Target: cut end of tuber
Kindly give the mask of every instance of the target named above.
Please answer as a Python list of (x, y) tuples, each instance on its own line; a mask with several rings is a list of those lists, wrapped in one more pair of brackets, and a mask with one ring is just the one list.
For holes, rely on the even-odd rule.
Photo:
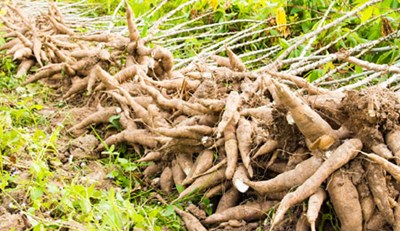
[(248, 191), (249, 187), (249, 186), (244, 183), (243, 180), (239, 179), (235, 179), (234, 184), (238, 191), (242, 193), (244, 193)]

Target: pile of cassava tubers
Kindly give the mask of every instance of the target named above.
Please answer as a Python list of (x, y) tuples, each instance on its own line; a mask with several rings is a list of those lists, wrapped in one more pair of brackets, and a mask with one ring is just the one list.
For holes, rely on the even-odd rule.
[[(129, 38), (112, 34), (86, 35), (78, 32), (66, 25), (62, 15), (55, 5), (51, 4), (47, 13), (43, 13), (33, 19), (26, 16), (16, 7), (7, 5), (7, 15), (0, 17), (7, 42), (1, 48), (19, 64), (17, 76), (28, 75), (25, 84), (42, 81), (58, 89), (63, 99), (72, 104), (79, 104), (90, 113), (67, 130), (68, 134), (77, 137), (92, 131), (91, 126), (96, 124), (103, 141), (92, 154), (105, 157), (104, 149), (124, 142), (143, 157), (136, 162), (151, 162), (143, 171), (143, 176), (153, 182), (153, 186), (168, 195), (179, 185), (185, 188), (172, 203), (190, 200), (193, 195), (208, 198), (216, 204), (213, 214), (208, 216), (192, 206), (185, 211), (176, 207), (176, 211), (182, 218), (188, 230), (205, 230), (217, 227), (241, 227), (246, 223), (266, 218), (264, 226), (273, 230), (283, 229), (314, 230), (320, 226), (326, 228), (331, 224), (322, 224), (321, 214), (332, 208), (340, 222), (341, 231), (392, 229), (400, 231), (400, 162), (399, 95), (385, 88), (374, 87), (343, 92), (320, 88), (309, 83), (303, 78), (278, 71), (279, 61), (257, 71), (248, 71), (242, 61), (226, 46), (227, 57), (210, 56), (217, 65), (198, 63), (177, 70), (173, 69), (174, 61), (172, 53), (160, 46), (150, 47), (141, 37), (132, 20), (132, 11), (127, 3), (126, 10)], [(114, 115), (118, 115), (122, 130), (105, 132), (104, 125)], [(362, 64), (366, 62), (353, 57), (345, 50), (336, 54), (336, 59)], [(398, 68), (385, 66), (391, 72), (397, 73)], [(384, 65), (373, 64), (369, 66), (379, 68)], [(32, 66), (37, 68), (32, 75)]]

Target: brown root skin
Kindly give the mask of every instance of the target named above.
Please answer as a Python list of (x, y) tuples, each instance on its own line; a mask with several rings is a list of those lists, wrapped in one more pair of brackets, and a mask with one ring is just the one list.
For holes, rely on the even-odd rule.
[(400, 141), (399, 143), (400, 137), (400, 131), (399, 129), (395, 129), (386, 135), (386, 142), (393, 153), (395, 157), (395, 160), (397, 164), (400, 164)]
[(76, 59), (82, 59), (84, 58), (96, 56), (100, 51), (100, 49), (90, 49), (84, 50), (79, 49), (72, 51), (68, 54), (72, 57)]
[(26, 37), (24, 35), (17, 31), (15, 31), (15, 32), (17, 36), (21, 41), (24, 46), (28, 48), (32, 48), (33, 47), (33, 43)]
[(252, 128), (251, 124), (248, 120), (243, 117), (241, 117), (238, 123), (238, 126), (236, 130), (236, 134), (238, 145), (239, 150), (242, 162), (246, 168), (250, 178), (254, 177), (253, 176), (253, 170), (251, 165), (250, 162), (251, 161), (250, 154), (252, 147)]
[(357, 190), (350, 179), (348, 175), (338, 171), (332, 175), (327, 187), (329, 192), (330, 200), (332, 203), (335, 211), (340, 221), (341, 226), (341, 230), (346, 231), (361, 231), (363, 223), (361, 207)]
[(163, 169), (163, 165), (160, 163), (156, 163), (154, 164), (153, 164), (147, 167), (146, 168), (143, 172), (143, 176), (148, 179), (149, 178), (153, 177), (159, 174)]
[(393, 211), (391, 208), (389, 200), (389, 194), (384, 173), (381, 166), (377, 164), (373, 163), (368, 163), (367, 168), (367, 178), (370, 190), (371, 190), (375, 203), (378, 209), (383, 216), (385, 220), (391, 224), (394, 224), (395, 220), (394, 219)]
[(327, 197), (327, 194), (325, 190), (321, 188), (320, 188), (312, 195), (311, 195), (308, 201), (308, 206), (306, 216), (307, 220), (311, 227), (311, 230), (313, 231), (317, 230), (315, 228), (315, 224), (317, 219), (319, 215), (320, 209), (324, 201)]
[(369, 231), (373, 231), (380, 230), (387, 222), (383, 214), (377, 210), (375, 210), (375, 212), (369, 220), (366, 225), (366, 230)]
[(225, 148), (226, 152), (227, 160), (226, 177), (228, 180), (232, 179), (237, 167), (238, 161), (239, 152), (238, 147), (238, 142), (236, 136), (236, 125), (239, 119), (239, 114), (237, 111), (236, 113), (224, 129)]
[(138, 55), (140, 57), (150, 56), (151, 54), (151, 49), (147, 48), (145, 45), (145, 41), (143, 39), (139, 39), (137, 42), (136, 47), (136, 51), (131, 53), (136, 53), (136, 55)]
[(47, 78), (52, 76), (55, 74), (60, 73), (63, 69), (64, 64), (51, 64), (37, 71), (35, 75), (31, 76), (25, 80), (24, 85), (35, 82), (41, 79)]
[(132, 10), (127, 0), (126, 3), (126, 15), (128, 27), (129, 33), (129, 38), (132, 43), (132, 41), (136, 41), (139, 39), (140, 35), (139, 31), (137, 29), (135, 24), (133, 20), (133, 15)]
[(162, 158), (163, 154), (160, 152), (156, 151), (152, 151), (145, 154), (145, 156), (135, 161), (138, 162), (145, 162), (158, 161)]
[(168, 90), (183, 90), (193, 91), (197, 89), (201, 82), (197, 80), (191, 80), (187, 78), (176, 78), (174, 79), (168, 79), (160, 81), (155, 81), (151, 79), (148, 79), (147, 81), (156, 86), (161, 87)]
[(110, 107), (106, 108), (103, 108), (103, 109), (96, 112), (87, 117), (79, 123), (70, 128), (67, 132), (77, 135), (82, 134), (82, 130), (92, 124), (107, 123), (110, 117), (118, 114), (122, 112), (121, 108), (117, 107)]
[(183, 220), (188, 231), (207, 231), (207, 230), (200, 222), (196, 217), (189, 213), (179, 209), (175, 207), (176, 208), (174, 208), (176, 212), (182, 219)]
[(386, 145), (382, 143), (378, 143), (380, 144), (376, 144), (372, 146), (371, 145), (371, 150), (375, 153), (381, 157), (386, 158), (384, 159), (389, 159), (393, 158), (393, 155)]
[(71, 65), (71, 68), (76, 71), (91, 70), (99, 61), (100, 60), (96, 57), (86, 57), (88, 58), (84, 58), (76, 62)]
[(294, 205), (304, 200), (308, 197), (312, 195), (327, 178), (335, 171), (347, 163), (356, 156), (362, 147), (362, 142), (358, 139), (351, 139), (346, 141), (335, 150), (322, 164), (314, 174), (310, 177), (300, 186), (293, 192), (288, 193), (283, 199), (280, 204), (275, 214), (273, 219), (272, 226), (273, 227), (283, 220), (286, 211)]
[(41, 50), (40, 53), (40, 59), (45, 62), (48, 63), (50, 62), (49, 58), (45, 51), (43, 50)]
[(16, 44), (15, 46), (11, 48), (6, 51), (6, 55), (14, 55), (16, 51), (18, 51), (20, 49), (27, 48), (22, 44)]
[(231, 64), (229, 58), (224, 57), (217, 55), (212, 55), (211, 58), (212, 59), (216, 62), (218, 66), (221, 66), (231, 68)]
[[(17, 26), (13, 24), (15, 23), (10, 22), (5, 16), (1, 15), (0, 16), (0, 20), (3, 22), (1, 23), (5, 25), (4, 26), (13, 31), (18, 31), (20, 28)], [(14, 37), (17, 35), (13, 36)]]
[(350, 131), (346, 126), (342, 125), (339, 129), (334, 131), (336, 135), (337, 138), (341, 140), (345, 139), (350, 138), (352, 134), (351, 133)]
[(360, 198), (360, 203), (362, 211), (364, 224), (365, 223), (367, 223), (369, 221), (373, 214), (375, 210), (375, 203), (372, 196), (367, 184), (364, 181), (362, 184), (358, 184), (357, 186), (357, 190)]
[(51, 9), (54, 15), (57, 16), (57, 20), (61, 22), (63, 24), (65, 24), (63, 15), (62, 14), (55, 4), (52, 2), (50, 2), (50, 5), (49, 12), (50, 10)]
[(195, 216), (197, 218), (201, 220), (204, 220), (206, 217), (207, 216), (205, 211), (201, 208), (198, 208), (200, 207), (193, 205), (195, 204), (190, 203), (186, 208), (188, 212), (189, 212)]
[(34, 64), (35, 63), (34, 60), (30, 59), (26, 59), (28, 60), (23, 60), (19, 66), (17, 72), (16, 77), (20, 77), (27, 74), (31, 68)]
[[(70, 42), (55, 38), (54, 36), (49, 36), (48, 38), (50, 39), (53, 44), (60, 48), (68, 50), (73, 50), (77, 49), (82, 50), (82, 47), (77, 44), (73, 43), (70, 43)], [(71, 53), (74, 51), (70, 52), (71, 56), (74, 56)], [(81, 57), (77, 57), (75, 58), (79, 58)], [(84, 57), (86, 57), (85, 55)], [(81, 58), (83, 58), (82, 56)], [(85, 48), (86, 50), (86, 47)]]
[(171, 169), (173, 174), (173, 178), (175, 185), (182, 185), (182, 183), (186, 177), (186, 176), (179, 164), (178, 164), (176, 160), (172, 160), (171, 165), (172, 165)]
[(341, 102), (342, 100), (345, 96), (345, 94), (337, 92), (337, 94), (335, 91), (335, 94), (329, 94), (310, 95), (305, 97), (306, 100), (313, 109), (317, 109), (325, 111), (338, 111), (342, 104)]
[(95, 72), (96, 67), (94, 67), (90, 72), (88, 76), (87, 77), (88, 81), (86, 91), (87, 89), (87, 95), (91, 96), (92, 94), (92, 92), (96, 83), (97, 79)]
[[(296, 228), (295, 231), (308, 231), (310, 230), (310, 226), (308, 222), (305, 214), (303, 213), (302, 213), (296, 224)], [(316, 229), (312, 230), (313, 231)]]
[(299, 129), (304, 135), (308, 139), (314, 144), (319, 142), (319, 139), (324, 138), (325, 141), (331, 138), (331, 142), (325, 143), (324, 141), (322, 145), (317, 145), (315, 148), (322, 150), (326, 150), (338, 142), (337, 137), (335, 137), (334, 132), (332, 128), (325, 120), (301, 100), (288, 90), (288, 88), (273, 80), (271, 80), (276, 90), (276, 97), (278, 97), (278, 101), (283, 104), (288, 108), (294, 121)]
[(299, 147), (294, 153), (289, 156), (288, 161), (286, 166), (286, 170), (291, 170), (295, 168), (298, 164), (306, 160), (310, 157), (310, 153), (304, 148), (303, 147)]
[(166, 151), (170, 153), (187, 153), (189, 154), (198, 153), (204, 150), (204, 147), (199, 140), (195, 139), (185, 138), (174, 138), (164, 137), (164, 140), (168, 142), (164, 142), (164, 146), (160, 148), (160, 152), (162, 150)]
[(273, 109), (271, 106), (267, 105), (266, 105), (264, 106), (263, 106), (255, 108), (247, 108), (240, 111), (240, 114), (243, 116), (250, 116), (255, 118), (266, 122), (267, 123), (272, 123), (273, 119), (272, 114)]
[(205, 99), (199, 98), (201, 99), (196, 99), (196, 101), (205, 107), (210, 109), (211, 110), (215, 112), (220, 112), (224, 110), (225, 106), (225, 102), (221, 100), (215, 99)]
[(45, 54), (47, 56), (50, 63), (59, 63), (61, 62), (56, 56), (53, 50), (47, 47), (45, 47), (44, 50), (44, 52), (41, 52), (41, 57), (43, 58)]
[(158, 46), (157, 46), (152, 49), (151, 50), (151, 55), (154, 59), (154, 60), (158, 62), (162, 70), (162, 72), (160, 73), (155, 73), (162, 77), (163, 76), (168, 75), (168, 77), (171, 73), (173, 67), (174, 61), (172, 53), (168, 50), (162, 47)]
[(63, 97), (65, 99), (67, 99), (74, 95), (79, 93), (83, 91), (87, 88), (88, 82), (89, 79), (87, 78), (74, 77), (76, 78), (72, 79), (72, 85), (69, 90), (65, 94)]
[(298, 87), (308, 91), (309, 94), (313, 94), (317, 95), (322, 94), (327, 94), (332, 93), (332, 92), (326, 89), (317, 87), (309, 83), (308, 81), (301, 77), (288, 74), (280, 72), (272, 71), (267, 69), (267, 70), (264, 71), (272, 76), (277, 77), (281, 79), (290, 81), (292, 82)]
[(20, 23), (21, 21), (24, 25), (25, 26), (32, 30), (33, 30), (33, 28), (30, 22), (30, 18), (29, 20), (22, 12), (21, 9), (18, 8), (12, 5), (8, 4), (7, 3), (7, 7), (15, 13), (21, 20)]
[(77, 75), (77, 74), (73, 68), (72, 70), (72, 68), (69, 64), (65, 64), (64, 67), (64, 69), (63, 70), (65, 75), (69, 77), (73, 77), (73, 76)]
[(234, 71), (237, 71), (242, 72), (246, 70), (246, 67), (237, 55), (234, 53), (225, 45), (225, 48), (228, 55), (230, 64), (230, 68)]
[(112, 36), (111, 36), (108, 34), (102, 34), (98, 35), (85, 35), (81, 36), (75, 35), (77, 36), (73, 36), (70, 38), (74, 39), (86, 41), (93, 42), (101, 42), (105, 43), (110, 41), (111, 39), (112, 41)]
[(225, 174), (226, 168), (222, 168), (214, 172), (202, 176), (198, 178), (188, 187), (183, 191), (181, 192), (179, 196), (176, 200), (182, 199), (183, 198), (197, 191), (202, 191), (206, 189), (210, 188), (218, 184), (224, 180), (226, 179)]
[(97, 54), (97, 58), (103, 61), (111, 61), (111, 57), (112, 59), (110, 52), (107, 51), (109, 50), (103, 49)]
[[(292, 167), (292, 169), (288, 169), (287, 166), (287, 162), (283, 161), (276, 161), (276, 162), (268, 166), (268, 170), (271, 170), (273, 172), (278, 173), (280, 174), (293, 169)], [(263, 166), (265, 169), (266, 167), (265, 165), (265, 167)]]
[(270, 159), (267, 163), (265, 167), (267, 169), (273, 164), (274, 164), (278, 157), (279, 154), (280, 156), (281, 151), (279, 150), (275, 150), (272, 155)]
[(0, 50), (8, 50), (19, 44), (23, 45), (22, 44), (22, 43), (20, 39), (18, 38), (16, 38), (4, 44), (0, 47)]
[(259, 219), (265, 216), (269, 209), (271, 209), (276, 203), (276, 201), (264, 201), (260, 202), (249, 202), (245, 204), (234, 207), (227, 209), (220, 213), (215, 213), (206, 218), (204, 221), (205, 224), (212, 224), (219, 223), (235, 219), (236, 220), (241, 220), (250, 221)]
[(224, 131), (226, 126), (231, 122), (238, 112), (238, 109), (241, 104), (241, 98), (238, 92), (236, 91), (231, 91), (226, 100), (226, 104), (224, 114), (223, 112), (222, 118), (218, 125), (217, 131), (217, 138), (219, 138)]
[(116, 134), (109, 137), (104, 141), (104, 145), (103, 143), (98, 146), (95, 151), (99, 152), (104, 150), (105, 148), (105, 143), (108, 147), (114, 144), (118, 144), (124, 142), (126, 142), (132, 144), (138, 144), (151, 148), (156, 148), (159, 144), (159, 142), (154, 135), (153, 135), (146, 130), (142, 129), (134, 130), (128, 129)]
[(211, 127), (214, 127), (216, 123), (217, 123), (219, 118), (217, 116), (213, 115), (203, 115), (193, 116), (189, 118), (187, 116), (181, 115), (175, 119), (172, 125), (173, 127), (188, 126), (199, 125)]
[(121, 98), (132, 108), (136, 115), (138, 117), (142, 119), (144, 123), (151, 125), (153, 122), (151, 119), (151, 117), (146, 109), (135, 101), (131, 95), (125, 90), (120, 87), (118, 81), (111, 76), (108, 72), (104, 71), (101, 67), (97, 66), (95, 68), (95, 73), (96, 75), (106, 87), (107, 88), (111, 90), (116, 89), (118, 89), (122, 95), (126, 98), (124, 99), (119, 95), (115, 95), (116, 97)]
[[(41, 41), (36, 34), (34, 34), (32, 40), (33, 46), (32, 48), (34, 56), (36, 60), (41, 67), (43, 67), (42, 59), (41, 55), (42, 47), (42, 43)], [(45, 62), (45, 59), (44, 60)]]
[(200, 153), (196, 159), (195, 163), (194, 163), (192, 168), (187, 177), (182, 183), (184, 185), (186, 185), (192, 183), (197, 176), (203, 173), (212, 167), (213, 161), (214, 152), (210, 150), (204, 150), (204, 151)]
[(170, 167), (165, 167), (163, 171), (160, 176), (160, 187), (162, 191), (166, 193), (170, 193), (172, 191), (174, 183), (173, 178), (172, 171)]
[(150, 104), (154, 104), (153, 98), (149, 96), (139, 96), (135, 97), (132, 97), (132, 98), (136, 103), (144, 108), (148, 108)]
[(196, 115), (209, 114), (210, 110), (199, 104), (194, 103), (190, 103), (180, 99), (168, 99), (163, 96), (161, 92), (153, 87), (146, 84), (144, 80), (145, 76), (144, 72), (139, 72), (140, 85), (157, 103), (159, 105), (163, 108), (168, 110), (175, 109), (182, 112), (187, 115)]
[(256, 182), (252, 181), (243, 182), (252, 188), (259, 193), (263, 195), (273, 192), (278, 192), (290, 189), (294, 187), (298, 186), (302, 184), (319, 169), (323, 162), (321, 158), (313, 156), (308, 159), (300, 163), (292, 170), (284, 172), (273, 178), (269, 180), (265, 181), (260, 181)]
[(56, 46), (50, 43), (47, 42), (43, 44), (48, 48), (48, 51), (52, 51), (55, 57), (58, 61), (66, 63), (66, 64), (73, 63), (72, 59), (68, 56), (67, 55), (65, 51), (63, 50), (58, 49)]
[(206, 175), (216, 171), (227, 164), (227, 159), (225, 158), (213, 166), (205, 172), (203, 173), (198, 175), (198, 177)]
[(139, 65), (133, 64), (135, 65), (132, 65), (123, 69), (117, 73), (115, 74), (114, 78), (120, 83), (122, 83), (131, 80), (136, 76), (138, 69), (139, 68), (143, 68)]
[(365, 155), (376, 163), (380, 165), (384, 169), (391, 174), (396, 181), (400, 182), (400, 167), (390, 162), (384, 158), (380, 156), (373, 154), (365, 154)]
[(216, 213), (220, 213), (224, 211), (237, 205), (239, 201), (240, 197), (240, 192), (234, 187), (232, 187), (224, 193), (219, 201), (217, 208), (215, 212)]
[(397, 202), (397, 204), (394, 209), (394, 213), (395, 221), (398, 221), (393, 224), (393, 231), (400, 231), (400, 221), (399, 223), (400, 219), (400, 197)]
[(55, 30), (60, 33), (62, 34), (66, 34), (72, 36), (74, 36), (74, 31), (63, 24), (56, 21), (53, 17), (49, 16), (47, 18), (49, 19), (51, 24), (53, 25)]
[(126, 68), (132, 66), (136, 64), (136, 61), (134, 57), (130, 55), (129, 54), (126, 58), (125, 66)]
[(203, 125), (195, 125), (191, 126), (181, 126), (173, 128), (157, 128), (153, 129), (154, 133), (170, 137), (179, 138), (185, 138), (200, 139), (204, 136), (209, 136), (213, 134), (215, 130), (216, 129)]
[(269, 160), (265, 166), (265, 169), (267, 169), (272, 165), (274, 164), (281, 152), (280, 150), (275, 150), (272, 154), (271, 158)]
[(176, 156), (176, 160), (177, 162), (181, 167), (183, 171), (186, 175), (187, 176), (189, 175), (193, 168), (194, 162), (193, 164), (192, 155), (191, 153), (180, 153)]
[(278, 142), (274, 140), (267, 140), (258, 150), (253, 156), (252, 159), (255, 159), (259, 157), (260, 156), (265, 155), (273, 151), (277, 148), (278, 148)]
[(215, 196), (222, 194), (228, 190), (231, 186), (231, 183), (227, 181), (226, 181), (222, 183), (213, 187), (204, 193), (204, 197), (209, 199)]
[(14, 62), (16, 60), (22, 60), (22, 59), (31, 57), (33, 55), (32, 50), (32, 49), (24, 47), (25, 48), (22, 48), (18, 50), (14, 53), (13, 58)]

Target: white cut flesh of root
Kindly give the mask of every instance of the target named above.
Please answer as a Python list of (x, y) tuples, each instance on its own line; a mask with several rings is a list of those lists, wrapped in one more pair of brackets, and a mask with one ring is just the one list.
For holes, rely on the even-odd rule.
[(236, 179), (234, 183), (235, 186), (239, 192), (244, 193), (249, 189), (249, 186), (244, 183), (241, 179)]
[(295, 122), (290, 112), (288, 112), (288, 114), (286, 116), (287, 121), (289, 125), (293, 125)]

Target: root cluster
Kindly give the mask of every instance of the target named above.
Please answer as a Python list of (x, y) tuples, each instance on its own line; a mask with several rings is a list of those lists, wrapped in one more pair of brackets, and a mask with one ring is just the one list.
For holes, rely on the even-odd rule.
[[(308, 83), (299, 77), (277, 72), (272, 65), (263, 72), (250, 72), (239, 58), (226, 46), (227, 57), (212, 56), (216, 64), (196, 64), (175, 71), (173, 55), (166, 48), (147, 45), (133, 23), (131, 8), (126, 6), (129, 38), (113, 34), (87, 35), (77, 32), (64, 23), (63, 17), (53, 4), (48, 12), (31, 19), (21, 13), (19, 9), (9, 5), (6, 17), (1, 17), (8, 42), (1, 47), (20, 65), (18, 75), (28, 74), (25, 85), (40, 80), (58, 89), (63, 99), (73, 104), (81, 104), (95, 111), (68, 129), (69, 134), (76, 137), (92, 131), (91, 125), (108, 124), (111, 117), (118, 116), (121, 130), (100, 133), (104, 142), (93, 150), (93, 155), (106, 156), (103, 151), (112, 145), (126, 143), (143, 157), (136, 161), (152, 163), (143, 170), (143, 175), (165, 194), (177, 193), (177, 186), (185, 187), (171, 203), (194, 198), (199, 195), (215, 202), (214, 214), (205, 217), (176, 208), (189, 230), (206, 230), (206, 228), (243, 226), (245, 222), (255, 221), (273, 214), (265, 225), (272, 230), (287, 226), (296, 226), (314, 230), (320, 225), (321, 215), (327, 208), (325, 201), (330, 201), (340, 223), (341, 230), (377, 230), (385, 227), (399, 230), (400, 210), (399, 202), (400, 158), (399, 99), (395, 92), (376, 87), (356, 91), (340, 92), (319, 88)], [(295, 218), (288, 219), (287, 211), (293, 207)], [(29, 74), (32, 67), (39, 67), (34, 74)], [(308, 206), (295, 206), (308, 200)]]

